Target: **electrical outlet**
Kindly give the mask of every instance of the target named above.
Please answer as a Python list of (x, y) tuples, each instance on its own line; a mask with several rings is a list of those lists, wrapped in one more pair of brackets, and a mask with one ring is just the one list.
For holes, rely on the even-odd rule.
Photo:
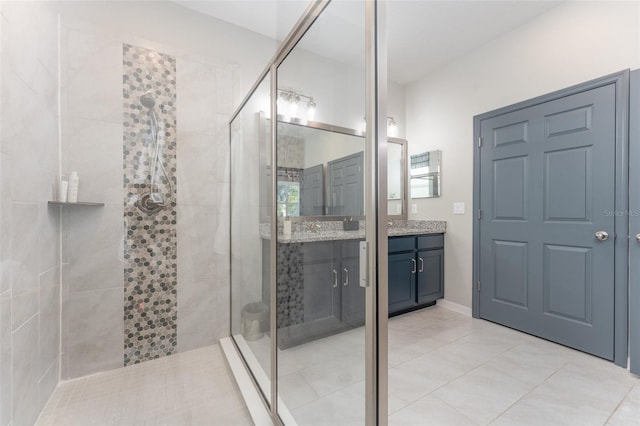
[(453, 205), (453, 214), (461, 215), (465, 214), (465, 203), (463, 202), (454, 202)]
[(412, 204), (411, 207), (411, 213), (413, 214), (417, 214), (418, 212), (417, 204)]

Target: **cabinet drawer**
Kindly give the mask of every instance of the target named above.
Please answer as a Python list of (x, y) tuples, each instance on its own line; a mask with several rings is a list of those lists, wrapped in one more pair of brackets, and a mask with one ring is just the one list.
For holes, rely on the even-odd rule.
[(436, 235), (421, 236), (417, 238), (417, 249), (429, 249), (444, 248), (444, 234), (434, 234)]
[(415, 237), (411, 236), (409, 237), (399, 237), (389, 238), (388, 243), (388, 252), (390, 253), (397, 252), (415, 250)]

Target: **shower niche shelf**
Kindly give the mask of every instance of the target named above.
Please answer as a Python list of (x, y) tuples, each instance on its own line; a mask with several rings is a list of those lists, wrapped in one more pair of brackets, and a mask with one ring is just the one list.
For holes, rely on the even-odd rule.
[(106, 204), (99, 202), (70, 202), (52, 201), (48, 201), (49, 206), (50, 205), (65, 206), (79, 206), (94, 207), (98, 207), (103, 206)]

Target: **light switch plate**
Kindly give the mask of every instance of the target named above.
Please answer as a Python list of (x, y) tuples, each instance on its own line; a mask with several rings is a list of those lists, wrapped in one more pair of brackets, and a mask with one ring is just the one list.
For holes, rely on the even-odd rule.
[(465, 203), (463, 202), (454, 202), (453, 205), (453, 214), (457, 214), (460, 215), (465, 214)]

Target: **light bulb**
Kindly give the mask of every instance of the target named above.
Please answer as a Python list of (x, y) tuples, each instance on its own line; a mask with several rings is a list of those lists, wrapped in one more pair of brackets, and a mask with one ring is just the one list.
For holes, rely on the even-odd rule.
[(298, 109), (299, 97), (297, 96), (290, 98), (290, 104), (289, 109), (290, 115), (291, 117), (295, 117), (297, 113)]
[(388, 123), (387, 130), (388, 136), (394, 137), (397, 136), (397, 131), (398, 129), (397, 124), (393, 118), (394, 117), (388, 117)]
[(316, 110), (316, 106), (315, 102), (311, 99), (307, 105), (307, 116), (308, 120), (313, 121), (315, 117)]

